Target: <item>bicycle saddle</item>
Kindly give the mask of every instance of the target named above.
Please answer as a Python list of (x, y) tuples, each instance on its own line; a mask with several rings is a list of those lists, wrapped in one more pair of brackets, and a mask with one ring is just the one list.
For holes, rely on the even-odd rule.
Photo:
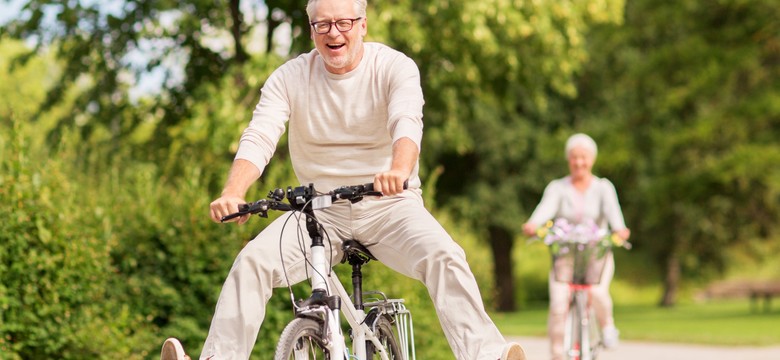
[(377, 260), (370, 252), (367, 248), (355, 240), (348, 240), (343, 243), (342, 248), (345, 255), (341, 263), (347, 262), (352, 265), (362, 265), (367, 263), (371, 260)]

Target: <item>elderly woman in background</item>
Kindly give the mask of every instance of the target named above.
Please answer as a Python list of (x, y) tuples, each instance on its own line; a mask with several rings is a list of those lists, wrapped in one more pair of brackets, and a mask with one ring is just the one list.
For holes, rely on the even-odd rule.
[[(626, 227), (614, 185), (609, 180), (595, 176), (591, 171), (597, 155), (597, 145), (591, 137), (582, 133), (571, 136), (566, 142), (565, 151), (570, 173), (568, 176), (554, 180), (547, 186), (540, 202), (527, 223), (523, 225), (524, 234), (534, 236), (538, 227), (550, 220), (562, 218), (574, 224), (592, 221), (602, 228), (609, 227), (621, 240), (628, 240), (631, 231)], [(604, 344), (608, 349), (617, 345), (619, 332), (614, 324), (611, 297), (609, 293), (609, 286), (614, 273), (614, 260), (611, 253), (609, 253), (600, 283), (591, 287), (591, 297), (598, 321), (602, 328)], [(567, 283), (556, 281), (551, 271), (549, 281), (550, 301), (548, 323), (548, 332), (553, 360), (563, 359), (563, 340), (566, 314), (568, 310), (569, 298), (569, 287)]]

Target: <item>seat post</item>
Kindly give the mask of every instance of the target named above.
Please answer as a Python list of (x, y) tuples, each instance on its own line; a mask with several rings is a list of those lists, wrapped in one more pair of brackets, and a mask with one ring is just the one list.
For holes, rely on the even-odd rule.
[(353, 300), (356, 310), (363, 310), (364, 308), (362, 296), (362, 273), (361, 268), (362, 266), (360, 262), (352, 262), (352, 274), (353, 296)]
[(373, 259), (377, 259), (365, 247), (355, 240), (346, 240), (342, 246), (345, 256), (342, 262), (346, 262), (352, 265), (352, 277), (353, 293), (352, 297), (355, 308), (362, 311), (364, 308), (362, 284), (363, 277), (361, 267)]

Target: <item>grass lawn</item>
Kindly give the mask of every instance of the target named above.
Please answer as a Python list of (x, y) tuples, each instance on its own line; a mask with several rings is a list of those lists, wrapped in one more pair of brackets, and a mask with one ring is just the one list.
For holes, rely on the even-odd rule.
[[(776, 302), (774, 308), (767, 312), (762, 309), (752, 312), (748, 300), (734, 300), (702, 303), (682, 303), (673, 308), (661, 308), (654, 305), (615, 305), (616, 322), (621, 332), (621, 339), (630, 340), (746, 346), (780, 345), (780, 302)], [(493, 319), (504, 334), (508, 336), (546, 336), (547, 307), (538, 307), (513, 313), (502, 313), (492, 314)]]

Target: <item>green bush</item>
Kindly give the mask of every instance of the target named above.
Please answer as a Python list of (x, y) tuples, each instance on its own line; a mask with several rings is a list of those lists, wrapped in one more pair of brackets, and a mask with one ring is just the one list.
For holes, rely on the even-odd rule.
[(116, 276), (110, 269), (109, 243), (114, 240), (109, 233), (103, 232), (103, 221), (97, 195), (69, 165), (73, 163), (75, 153), (31, 148), (19, 121), (12, 120), (12, 126), (4, 128), (0, 165), (0, 196), (3, 200), (0, 210), (0, 244), (0, 327), (0, 357), (10, 359), (56, 358), (60, 359), (111, 358), (121, 354), (126, 357), (147, 334), (138, 316), (128, 307), (113, 297), (112, 285)]

